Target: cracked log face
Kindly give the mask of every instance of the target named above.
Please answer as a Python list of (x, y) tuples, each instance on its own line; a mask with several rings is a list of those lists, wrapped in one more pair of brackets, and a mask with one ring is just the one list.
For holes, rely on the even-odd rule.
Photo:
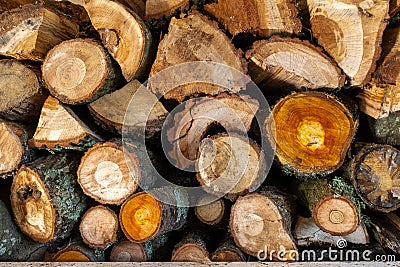
[(39, 148), (43, 146), (51, 149), (57, 147), (55, 146), (67, 147), (73, 144), (77, 144), (86, 138), (91, 138), (100, 142), (101, 138), (88, 128), (68, 107), (62, 105), (56, 98), (49, 96), (45, 102), (43, 107), (36, 131), (32, 139), (30, 140), (32, 145)]
[(22, 135), (22, 130), (17, 128), (11, 124), (4, 122), (0, 122), (0, 163), (1, 161), (0, 168), (0, 175), (10, 172), (17, 169), (21, 163), (24, 152), (24, 148), (19, 136)]
[(294, 39), (273, 37), (267, 41), (257, 41), (251, 50), (247, 51), (246, 58), (250, 60), (249, 67), (249, 73), (252, 77), (253, 81), (263, 90), (268, 91), (290, 87), (297, 89), (307, 88), (310, 89), (317, 89), (324, 88), (332, 90), (342, 86), (344, 81), (344, 77), (334, 61), (329, 58), (318, 49), (306, 41), (301, 41), (298, 39)]
[(86, 0), (84, 6), (90, 18), (92, 24), (99, 33), (103, 44), (120, 66), (124, 77), (128, 81), (141, 75), (142, 70), (147, 63), (149, 50), (151, 43), (151, 34), (144, 22), (134, 13), (129, 11), (125, 6), (116, 2), (107, 0)]
[(113, 262), (145, 262), (147, 261), (147, 257), (145, 251), (144, 245), (141, 243), (137, 243), (131, 242), (127, 240), (124, 240), (113, 246), (110, 257), (110, 261)]
[(242, 96), (230, 95), (225, 92), (215, 97), (190, 99), (183, 104), (183, 109), (171, 114), (167, 119), (166, 126), (172, 125), (166, 130), (166, 138), (170, 145), (168, 155), (174, 162), (178, 168), (186, 169), (190, 168), (195, 169), (195, 160), (197, 160), (199, 144), (211, 126), (217, 122), (228, 131), (247, 132), (250, 128), (251, 123), (259, 106), (258, 101), (247, 96)]
[(322, 46), (335, 60), (350, 79), (351, 85), (356, 86), (363, 85), (369, 82), (371, 73), (375, 68), (375, 64), (380, 54), (380, 47), (383, 31), (387, 24), (385, 20), (387, 16), (389, 1), (383, 0), (375, 1), (369, 0), (347, 1), (336, 0), (332, 1), (324, 0), (307, 0), (308, 4), (313, 35), (317, 38), (318, 44)]
[(145, 12), (146, 18), (150, 19), (151, 18), (158, 19), (163, 17), (164, 16), (168, 16), (173, 14), (176, 10), (181, 9), (185, 9), (189, 7), (189, 0), (147, 0), (146, 3)]
[(262, 182), (266, 175), (264, 171), (265, 165), (264, 153), (254, 141), (237, 134), (220, 134), (202, 140), (199, 147), (198, 158), (196, 162), (197, 179), (205, 190), (210, 193), (218, 195), (222, 194), (227, 198), (234, 199), (241, 195), (254, 191)]
[[(210, 61), (226, 65), (242, 73), (246, 73), (241, 57), (228, 38), (212, 21), (208, 20), (205, 16), (196, 13), (181, 19), (172, 18), (168, 32), (161, 41), (158, 48), (157, 56), (150, 73), (149, 88), (155, 93), (163, 96), (167, 99), (175, 99), (181, 103), (185, 98), (198, 94), (206, 94), (215, 95), (226, 90), (225, 88), (209, 84), (199, 83), (193, 83), (185, 84), (185, 81), (189, 79), (186, 75), (193, 75), (192, 78), (201, 77), (200, 82), (207, 78), (216, 71), (215, 67), (211, 70), (202, 65), (193, 71), (193, 65), (189, 65), (181, 67), (177, 70), (169, 70), (165, 73), (160, 71), (179, 64), (200, 61)], [(243, 88), (233, 83), (232, 88), (228, 88), (233, 92), (236, 92)], [(233, 75), (233, 80), (236, 81), (237, 71), (233, 71), (224, 75)], [(159, 80), (157, 73), (161, 73), (162, 83)], [(180, 71), (176, 74), (174, 71)]]
[(118, 218), (116, 214), (110, 209), (104, 206), (99, 205), (95, 207), (90, 208), (83, 216), (81, 220), (79, 229), (83, 240), (86, 244), (93, 248), (100, 248), (105, 249), (109, 245), (117, 241), (118, 222)]
[(305, 92), (303, 93), (294, 93), (280, 100), (273, 109), (271, 115), (266, 121), (266, 126), (269, 138), (276, 145), (276, 154), (285, 169), (292, 172), (300, 176), (310, 176), (320, 174), (327, 174), (333, 172), (343, 164), (345, 157), (355, 133), (358, 123), (354, 120), (352, 115), (347, 108), (333, 97), (327, 94), (319, 92)]
[(281, 0), (277, 1), (267, 0), (252, 0), (248, 1), (244, 0), (221, 0), (216, 3), (212, 3), (205, 6), (205, 10), (212, 16), (214, 17), (234, 36), (240, 33), (250, 33), (264, 37), (268, 37), (273, 34), (298, 34), (301, 30), (301, 24), (297, 16), (297, 11), (292, 1), (288, 0)]
[(370, 209), (385, 212), (389, 212), (398, 209), (400, 206), (400, 151), (388, 145), (367, 145), (354, 157), (351, 163), (351, 179), (358, 195), (367, 205)]
[[(139, 166), (136, 156), (127, 152), (124, 153), (123, 148), (114, 143), (108, 142), (102, 144), (98, 144), (88, 150), (82, 159), (77, 173), (78, 175), (78, 181), (85, 194), (93, 198), (97, 201), (103, 204), (113, 204), (120, 205), (129, 196), (136, 191), (140, 177)], [(129, 170), (128, 165), (132, 167)]]

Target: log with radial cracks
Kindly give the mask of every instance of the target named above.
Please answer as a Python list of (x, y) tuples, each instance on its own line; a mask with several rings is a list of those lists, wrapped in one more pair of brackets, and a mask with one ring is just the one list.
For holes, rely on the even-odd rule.
[(39, 81), (41, 78), (40, 71), (35, 67), (29, 65), (25, 65), (15, 60), (8, 59), (0, 60), (0, 116), (8, 120), (25, 121), (31, 121), (40, 115), (40, 112), (43, 104), (48, 95), (47, 91), (43, 90)]
[(380, 46), (382, 39), (382, 35), (387, 23), (385, 20), (387, 18), (389, 1), (385, 0), (373, 1), (365, 0), (353, 1), (355, 2), (338, 0), (331, 1), (327, 0), (307, 0), (311, 20), (312, 32), (318, 42), (335, 60), (339, 66), (350, 79), (350, 84), (356, 86), (363, 85), (369, 82), (372, 71), (374, 71), (376, 62), (380, 54)]
[[(240, 72), (245, 73), (246, 71), (240, 56), (226, 35), (217, 27), (215, 23), (209, 20), (205, 16), (195, 13), (181, 19), (172, 18), (168, 31), (159, 45), (156, 59), (151, 70), (149, 82), (149, 87), (154, 93), (159, 94), (168, 99), (175, 99), (181, 102), (187, 97), (198, 94), (204, 94), (215, 95), (227, 89), (217, 86), (203, 83), (202, 77), (210, 77), (210, 73), (214, 73), (217, 68), (211, 69), (203, 66), (197, 66), (189, 65), (179, 68), (178, 73), (174, 73), (173, 69), (162, 75), (163, 82), (160, 83), (157, 74), (170, 67), (183, 63), (202, 61), (210, 61), (220, 63), (228, 66)], [(180, 84), (175, 80), (180, 79), (186, 79), (189, 74), (194, 77), (200, 77), (199, 83)], [(230, 90), (236, 92), (243, 88), (234, 84)], [(233, 70), (232, 73), (225, 73), (225, 76), (236, 75)], [(177, 84), (179, 86), (170, 86)], [(236, 80), (236, 76), (232, 77)]]
[(291, 233), (291, 218), (293, 210), (288, 197), (275, 189), (267, 188), (262, 188), (256, 193), (252, 193), (239, 198), (232, 207), (230, 219), (230, 230), (236, 244), (240, 249), (250, 255), (257, 257), (263, 257), (270, 260), (276, 259), (276, 254), (268, 252), (273, 251), (279, 251), (283, 245), (285, 249), (284, 253), (279, 256), (288, 260), (294, 260), (297, 252), (297, 248)]
[(372, 117), (377, 119), (389, 116), (390, 113), (400, 110), (400, 92), (399, 88), (400, 84), (400, 26), (399, 26), (386, 30), (383, 35), (381, 63), (373, 75), (373, 80), (368, 85), (364, 86), (362, 90), (357, 97), (360, 99), (360, 110)]
[(185, 233), (181, 239), (175, 246), (171, 259), (172, 262), (189, 262), (208, 263), (210, 262), (209, 255), (207, 247), (208, 236), (202, 236), (207, 234), (200, 231), (189, 231)]
[(258, 188), (262, 183), (266, 177), (265, 168), (266, 163), (264, 153), (259, 146), (253, 141), (241, 135), (223, 133), (203, 139), (199, 146), (198, 159), (196, 166), (197, 173), (196, 175), (197, 179), (205, 190), (211, 194), (222, 195), (229, 199), (234, 199), (241, 195), (251, 192)]
[(194, 162), (197, 158), (197, 154), (200, 143), (210, 126), (217, 122), (228, 131), (233, 131), (245, 133), (249, 130), (253, 119), (258, 109), (259, 105), (258, 101), (248, 96), (244, 95), (240, 97), (236, 95), (230, 95), (226, 93), (222, 93), (215, 97), (191, 99), (185, 102), (182, 109), (171, 115), (165, 123), (167, 128), (166, 133), (166, 137), (171, 149), (167, 152), (169, 157), (174, 161), (177, 167), (182, 168), (194, 168)]
[(156, 19), (161, 18), (164, 16), (168, 16), (173, 14), (176, 10), (181, 9), (187, 9), (189, 6), (189, 0), (146, 0), (146, 4), (145, 13), (147, 19), (153, 18)]
[(37, 5), (29, 4), (18, 8), (5, 12), (0, 15), (0, 22), (2, 26), (0, 30), (0, 54), (2, 55), (14, 57), (18, 59), (43, 60), (47, 52), (54, 46), (64, 41), (75, 37), (79, 33), (79, 28), (77, 24), (70, 22), (67, 18), (62, 17), (40, 4)]
[(99, 205), (91, 208), (85, 212), (81, 220), (79, 229), (83, 240), (89, 247), (105, 249), (110, 245), (116, 242), (117, 238), (118, 224), (118, 218), (114, 211), (104, 206)]
[(106, 94), (115, 90), (122, 84), (122, 78), (117, 67), (113, 65), (113, 61), (101, 45), (92, 39), (75, 39), (63, 42), (50, 50), (45, 59), (42, 66), (43, 78), (46, 86), (54, 96), (64, 103), (69, 104), (81, 104), (91, 102)]
[(99, 122), (104, 128), (113, 130), (121, 134), (123, 129), (127, 133), (137, 136), (141, 136), (146, 130), (146, 137), (151, 138), (161, 131), (164, 122), (168, 114), (168, 112), (154, 94), (141, 85), (137, 80), (133, 80), (121, 89), (106, 95), (93, 102), (88, 106), (91, 113)]
[(143, 192), (135, 194), (126, 200), (121, 207), (119, 217), (120, 225), (126, 237), (133, 242), (144, 242), (155, 237), (172, 231), (181, 229), (186, 222), (188, 211), (188, 206), (189, 196), (185, 189), (174, 188), (170, 187), (162, 187), (150, 190), (149, 192)]
[(353, 158), (350, 169), (351, 179), (358, 195), (367, 205), (370, 209), (385, 212), (393, 211), (400, 207), (400, 151), (397, 149), (388, 145), (373, 145), (367, 145)]
[(58, 100), (51, 96), (49, 96), (44, 104), (38, 124), (34, 135), (30, 142), (31, 145), (39, 148), (44, 147), (52, 149), (65, 148), (72, 148), (78, 150), (85, 150), (89, 147), (93, 146), (95, 142), (103, 140), (96, 134), (75, 115), (68, 107), (61, 104)]
[(270, 116), (266, 121), (266, 127), (270, 140), (275, 144), (277, 158), (286, 170), (300, 177), (314, 176), (326, 174), (333, 172), (343, 164), (346, 155), (356, 131), (358, 123), (347, 107), (332, 96), (321, 92), (310, 92), (294, 93), (280, 100), (274, 107)]
[(82, 158), (77, 174), (79, 183), (85, 194), (93, 198), (98, 202), (105, 204), (113, 204), (120, 205), (128, 197), (136, 191), (140, 177), (138, 159), (134, 154), (127, 151), (124, 152), (122, 147), (115, 143), (109, 142), (102, 144), (97, 144), (88, 150)]
[(112, 56), (120, 66), (124, 77), (128, 81), (142, 76), (150, 63), (150, 49), (152, 45), (152, 37), (150, 31), (138, 15), (131, 11), (121, 4), (108, 0), (86, 0), (84, 6), (90, 18), (92, 24), (99, 33), (103, 44)]
[(261, 89), (268, 91), (290, 87), (297, 89), (305, 88), (312, 89), (327, 88), (325, 89), (332, 90), (342, 86), (344, 81), (344, 77), (334, 61), (329, 58), (318, 49), (306, 41), (301, 41), (298, 39), (282, 38), (274, 37), (266, 41), (257, 41), (251, 50), (247, 51), (246, 56), (249, 61), (249, 73)]
[(58, 154), (44, 157), (23, 166), (19, 170), (15, 175), (11, 189), (11, 202), (15, 220), (21, 231), (34, 240), (42, 243), (57, 240), (62, 240), (68, 237), (86, 207), (85, 198), (76, 181), (76, 172), (78, 165), (76, 155), (68, 154)]
[(300, 21), (297, 17), (297, 11), (292, 1), (288, 0), (270, 1), (272, 0), (253, 0), (249, 1), (241, 0), (221, 0), (216, 3), (212, 3), (205, 6), (205, 10), (214, 17), (234, 36), (241, 33), (250, 33), (264, 37), (268, 37), (273, 34), (298, 34), (301, 30), (302, 26)]

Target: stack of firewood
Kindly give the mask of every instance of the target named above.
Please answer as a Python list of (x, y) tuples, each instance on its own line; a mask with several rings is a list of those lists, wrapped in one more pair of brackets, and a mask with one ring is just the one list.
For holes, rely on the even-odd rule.
[[(206, 261), (293, 260), (306, 248), (320, 249), (337, 245), (338, 240), (345, 240), (350, 248), (362, 250), (369, 249), (376, 253), (400, 253), (400, 219), (396, 210), (400, 207), (400, 21), (398, 1), (378, 0), (342, 1), (332, 0), (84, 0), (10, 0), (0, 2), (0, 234), (0, 261)], [(212, 69), (193, 67), (192, 62), (212, 62), (226, 65), (232, 70), (229, 77), (217, 77), (226, 81), (227, 87), (202, 81), (179, 82), (186, 75), (193, 77), (219, 76)], [(198, 205), (188, 205), (194, 199), (188, 187), (198, 187), (208, 193), (196, 200)], [(249, 91), (249, 83), (256, 84), (272, 108)], [(180, 187), (168, 185), (157, 186), (156, 179), (159, 175)], [(241, 83), (231, 83), (237, 71), (242, 76)], [(266, 249), (282, 253), (268, 255)], [(268, 112), (260, 123), (259, 114)]]

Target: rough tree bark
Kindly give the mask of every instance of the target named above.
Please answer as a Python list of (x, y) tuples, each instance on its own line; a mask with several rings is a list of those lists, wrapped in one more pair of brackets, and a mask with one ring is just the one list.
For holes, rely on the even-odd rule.
[(184, 233), (180, 241), (176, 244), (172, 254), (171, 262), (189, 262), (208, 263), (210, 262), (209, 255), (207, 248), (207, 243), (208, 239), (202, 231), (189, 231)]

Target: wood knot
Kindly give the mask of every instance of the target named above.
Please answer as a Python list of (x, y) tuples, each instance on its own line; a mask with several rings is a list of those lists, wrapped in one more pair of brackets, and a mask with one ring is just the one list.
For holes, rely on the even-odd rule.
[(118, 48), (119, 43), (120, 39), (119, 35), (117, 31), (113, 29), (103, 28), (102, 28), (98, 30), (98, 31), (103, 44), (108, 50), (111, 53), (115, 53)]

